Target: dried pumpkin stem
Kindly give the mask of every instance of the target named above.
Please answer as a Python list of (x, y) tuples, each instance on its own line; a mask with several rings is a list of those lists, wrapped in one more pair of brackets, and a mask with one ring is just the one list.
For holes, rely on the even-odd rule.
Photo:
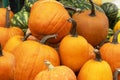
[(46, 60), (44, 62), (46, 66), (47, 64), (48, 70), (52, 70), (54, 67), (51, 63), (50, 61)]
[(96, 57), (95, 58), (96, 61), (102, 61), (100, 53), (98, 49), (95, 49), (94, 52)]
[(120, 73), (120, 68), (117, 68), (114, 73), (113, 76), (113, 80), (118, 80), (118, 76)]
[(48, 35), (44, 37), (40, 40), (40, 43), (46, 44), (44, 43), (47, 42), (48, 39), (53, 38), (57, 38), (57, 34), (51, 34), (53, 35)]
[(118, 35), (120, 32), (120, 30), (119, 30), (117, 31), (116, 31), (113, 37), (112, 42), (114, 44), (118, 44)]
[(29, 36), (33, 34), (29, 33), (27, 34), (26, 34), (22, 40), (22, 41), (26, 41)]
[(77, 8), (69, 6), (64, 6), (65, 9), (74, 11), (75, 12), (81, 12), (83, 11), (79, 8)]
[(0, 56), (3, 56), (2, 51), (2, 47), (0, 43)]
[(91, 13), (88, 15), (93, 16), (97, 16), (95, 15), (95, 11), (94, 2), (93, 4), (92, 0), (89, 0), (89, 1), (91, 5)]
[(75, 20), (71, 18), (69, 18), (68, 21), (72, 23), (72, 27), (70, 32), (73, 37), (77, 37), (78, 35), (76, 29), (77, 24)]
[(6, 27), (8, 28), (10, 25), (10, 13), (11, 9), (9, 5), (6, 9)]

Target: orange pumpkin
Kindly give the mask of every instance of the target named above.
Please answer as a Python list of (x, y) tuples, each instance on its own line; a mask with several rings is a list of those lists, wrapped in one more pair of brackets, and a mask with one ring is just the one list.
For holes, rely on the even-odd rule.
[(27, 40), (27, 38), (32, 34), (29, 33), (24, 36), (20, 35), (16, 35), (10, 38), (6, 43), (3, 49), (6, 51), (11, 52), (16, 48), (14, 47), (16, 47), (21, 43), (26, 40)]
[(92, 45), (91, 47), (90, 45), (85, 38), (77, 34), (76, 33), (76, 24), (74, 20), (72, 18), (71, 20), (73, 23), (74, 24), (70, 35), (65, 36), (60, 43), (59, 48), (59, 52), (60, 56), (61, 64), (67, 66), (73, 70), (74, 72), (78, 72), (83, 65), (86, 61), (93, 57), (92, 52), (91, 52), (93, 49)]
[(61, 3), (57, 1), (51, 0), (47, 0), (43, 1), (38, 1), (34, 3), (31, 9), (30, 15), (28, 23), (28, 26), (33, 36), (37, 37), (38, 39), (42, 39), (40, 38), (46, 35), (53, 34), (58, 34), (57, 38), (55, 39), (48, 40), (50, 41), (48, 42), (55, 43), (56, 43), (60, 41), (63, 37), (69, 33), (71, 27), (71, 23), (67, 20), (71, 17), (70, 16), (67, 11)]
[(2, 49), (0, 45), (0, 80), (13, 80), (14, 76), (13, 72), (14, 73), (15, 64), (15, 60), (14, 56), (10, 53), (3, 50)]
[(34, 80), (77, 80), (76, 77), (76, 75), (74, 73), (69, 67), (65, 66), (61, 65), (63, 66), (56, 66), (56, 67), (52, 65), (49, 61), (46, 60), (45, 63), (47, 65), (48, 69), (40, 72), (38, 73)]
[(21, 44), (16, 47), (13, 51), (13, 53), (15, 56), (16, 61), (16, 65), (14, 77), (15, 80), (33, 80), (37, 74), (41, 71), (46, 69), (47, 68), (44, 63), (44, 60), (49, 60), (52, 64), (56, 66), (60, 64), (60, 62), (58, 54), (56, 50), (51, 47), (41, 43), (31, 40), (28, 40), (21, 43)]
[(100, 50), (102, 58), (107, 61), (110, 65), (113, 72), (114, 72), (116, 68), (120, 68), (120, 57), (119, 59), (120, 53), (120, 44), (118, 42), (118, 38), (117, 40), (118, 35), (120, 32), (120, 30), (119, 30), (115, 32), (112, 42), (110, 42), (103, 44), (104, 45), (100, 47)]
[(78, 79), (76, 80), (113, 80), (112, 70), (111, 69), (109, 64), (104, 60), (102, 60), (99, 52), (96, 48), (95, 51), (96, 56), (95, 59), (88, 60), (82, 67), (78, 75)]
[[(6, 25), (6, 14), (8, 10), (9, 7), (5, 8), (0, 8), (0, 27), (5, 27)], [(10, 9), (10, 16), (9, 14), (10, 20), (12, 18), (14, 14), (13, 13)]]
[(80, 13), (75, 12), (77, 13), (73, 14), (72, 18), (77, 22), (77, 30), (78, 34), (86, 38), (89, 43), (95, 47), (104, 40), (106, 39), (108, 32), (109, 22), (107, 16), (102, 12), (98, 11), (94, 9), (94, 6), (91, 0), (90, 1), (92, 5), (92, 9), (90, 10), (86, 10)]
[(0, 27), (0, 42), (2, 46), (2, 48), (3, 48), (8, 40), (9, 39), (15, 35), (24, 35), (24, 31), (23, 33), (22, 29), (18, 28), (19, 27), (10, 26), (10, 19), (9, 15), (10, 13), (10, 9), (8, 9), (6, 15), (6, 26), (4, 27)]

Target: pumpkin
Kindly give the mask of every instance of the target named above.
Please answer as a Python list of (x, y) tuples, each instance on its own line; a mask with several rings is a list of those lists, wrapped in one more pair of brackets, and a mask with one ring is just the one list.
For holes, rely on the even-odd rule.
[(120, 57), (119, 59), (120, 53), (120, 43), (119, 45), (118, 41), (117, 37), (118, 39), (118, 35), (120, 31), (119, 29), (116, 33), (115, 31), (115, 34), (114, 34), (112, 42), (110, 42), (103, 44), (100, 48), (100, 52), (103, 59), (107, 61), (110, 65), (113, 72), (115, 71), (115, 69), (120, 67)]
[(47, 0), (43, 1), (38, 1), (34, 3), (31, 9), (31, 10), (28, 22), (28, 26), (33, 36), (34, 36), (39, 39), (41, 39), (43, 36), (51, 34), (56, 34), (58, 35), (56, 39), (51, 39), (47, 41), (51, 43), (56, 43), (60, 42), (60, 41), (64, 36), (68, 34), (71, 28), (71, 23), (67, 20), (71, 17), (70, 16), (67, 11), (62, 4), (57, 1), (51, 0)]
[(28, 24), (29, 12), (25, 11), (20, 11), (15, 14), (14, 15), (11, 20), (10, 25), (13, 26), (17, 26), (23, 30), (25, 33), (28, 27)]
[(72, 19), (68, 20), (71, 21), (73, 23), (73, 27), (70, 35), (65, 36), (61, 41), (59, 47), (59, 53), (62, 66), (63, 65), (67, 66), (73, 70), (74, 72), (78, 72), (84, 63), (91, 58), (92, 58), (92, 54), (91, 52), (93, 49), (92, 45), (91, 47), (90, 45), (85, 38), (77, 34), (76, 30), (76, 26), (75, 28), (76, 24), (75, 21)]
[(6, 43), (3, 49), (6, 51), (11, 52), (11, 54), (15, 47), (16, 47), (21, 43), (24, 41), (28, 40), (26, 39), (32, 34), (29, 33), (24, 36), (20, 35), (16, 35), (10, 38)]
[(107, 16), (103, 13), (99, 11), (94, 9), (94, 6), (91, 0), (90, 1), (90, 2), (92, 6), (91, 10), (86, 10), (80, 13), (78, 12), (74, 13), (72, 17), (77, 23), (77, 30), (78, 34), (82, 36), (86, 39), (87, 39), (87, 40), (91, 45), (95, 47), (96, 46), (101, 42), (107, 38), (108, 31), (109, 27), (109, 22)]
[(108, 61), (102, 60), (100, 55), (99, 50), (95, 49), (94, 51), (96, 56), (95, 59), (91, 59), (86, 62), (82, 67), (79, 73), (77, 78), (79, 78), (76, 80), (113, 80), (112, 69), (111, 71), (110, 65), (106, 62)]
[(14, 56), (10, 53), (6, 51), (5, 51), (1, 48), (1, 44), (0, 47), (0, 80), (13, 80), (14, 76), (13, 72), (14, 73), (15, 64), (15, 60)]
[(10, 18), (9, 17), (10, 11), (9, 7), (6, 13), (6, 27), (0, 27), (0, 42), (2, 46), (2, 48), (3, 48), (8, 40), (9, 39), (15, 35), (24, 35), (24, 31), (23, 33), (22, 29), (18, 28), (19, 27), (10, 26)]
[(13, 54), (15, 55), (16, 62), (16, 66), (14, 76), (14, 80), (33, 80), (38, 73), (43, 70), (47, 69), (47, 68), (44, 63), (44, 60), (49, 60), (54, 66), (58, 66), (60, 63), (59, 56), (56, 50), (53, 48), (49, 46), (42, 43), (43, 42), (44, 42), (44, 39), (46, 42), (46, 38), (43, 38), (41, 42), (41, 43), (37, 42), (38, 41), (28, 40), (23, 42), (19, 45), (13, 50)]
[[(6, 14), (8, 10), (9, 7), (5, 8), (0, 8), (0, 27), (5, 27), (6, 25)], [(10, 16), (9, 14), (10, 19), (13, 17), (14, 13), (10, 10)]]
[(106, 2), (102, 4), (101, 7), (104, 11), (109, 20), (109, 24), (111, 29), (113, 29), (114, 25), (113, 23), (114, 23), (117, 16), (118, 12), (119, 9), (118, 9), (117, 5), (111, 2)]
[(69, 67), (65, 66), (61, 65), (63, 66), (56, 66), (56, 67), (51, 64), (48, 60), (47, 61), (46, 59), (44, 63), (47, 65), (48, 69), (40, 72), (38, 73), (34, 80), (77, 80), (76, 77), (76, 75), (74, 73)]

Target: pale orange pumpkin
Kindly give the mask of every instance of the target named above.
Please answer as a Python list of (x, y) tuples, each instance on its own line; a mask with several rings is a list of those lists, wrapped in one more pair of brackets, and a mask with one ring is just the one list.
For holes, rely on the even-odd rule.
[(66, 66), (60, 65), (62, 66), (54, 66), (51, 64), (52, 63), (47, 60), (46, 59), (44, 63), (47, 65), (48, 69), (42, 71), (38, 73), (34, 80), (77, 80), (76, 77), (75, 73), (68, 67)]

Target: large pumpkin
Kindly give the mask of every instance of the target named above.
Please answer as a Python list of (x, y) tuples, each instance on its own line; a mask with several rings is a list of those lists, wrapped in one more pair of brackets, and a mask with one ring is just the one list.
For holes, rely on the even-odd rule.
[(73, 14), (72, 18), (75, 20), (76, 20), (77, 24), (77, 30), (79, 35), (81, 35), (87, 39), (87, 41), (95, 47), (96, 46), (104, 40), (106, 39), (108, 32), (109, 23), (108, 20), (107, 16), (105, 14), (94, 9), (94, 6), (91, 0), (90, 1), (92, 5), (92, 9), (90, 10), (86, 10), (80, 13), (77, 13)]
[(33, 80), (37, 74), (41, 71), (46, 69), (47, 68), (44, 63), (44, 60), (49, 60), (52, 64), (56, 66), (60, 64), (59, 57), (57, 51), (51, 47), (48, 46), (32, 40), (28, 40), (21, 43), (21, 44), (16, 47), (13, 51), (13, 53), (15, 56), (16, 61), (16, 65), (14, 77), (15, 80)]
[(49, 61), (46, 60), (45, 63), (47, 65), (48, 69), (45, 70), (38, 73), (34, 80), (77, 80), (76, 77), (76, 75), (74, 73), (69, 67), (65, 66), (61, 65), (63, 66), (56, 66), (56, 67), (52, 65)]
[(28, 22), (28, 26), (33, 36), (34, 36), (40, 39), (43, 36), (50, 34), (58, 34), (57, 38), (55, 39), (53, 39), (49, 42), (55, 43), (59, 42), (63, 37), (69, 33), (71, 27), (71, 23), (68, 20), (70, 17), (67, 11), (62, 4), (57, 1), (51, 0), (46, 0), (44, 1), (38, 1), (34, 3), (31, 9), (29, 20)]
[[(0, 8), (0, 27), (5, 27), (6, 25), (6, 17), (7, 9), (9, 8)], [(10, 16), (9, 14), (10, 20), (12, 18), (14, 14), (13, 13), (10, 9)]]

